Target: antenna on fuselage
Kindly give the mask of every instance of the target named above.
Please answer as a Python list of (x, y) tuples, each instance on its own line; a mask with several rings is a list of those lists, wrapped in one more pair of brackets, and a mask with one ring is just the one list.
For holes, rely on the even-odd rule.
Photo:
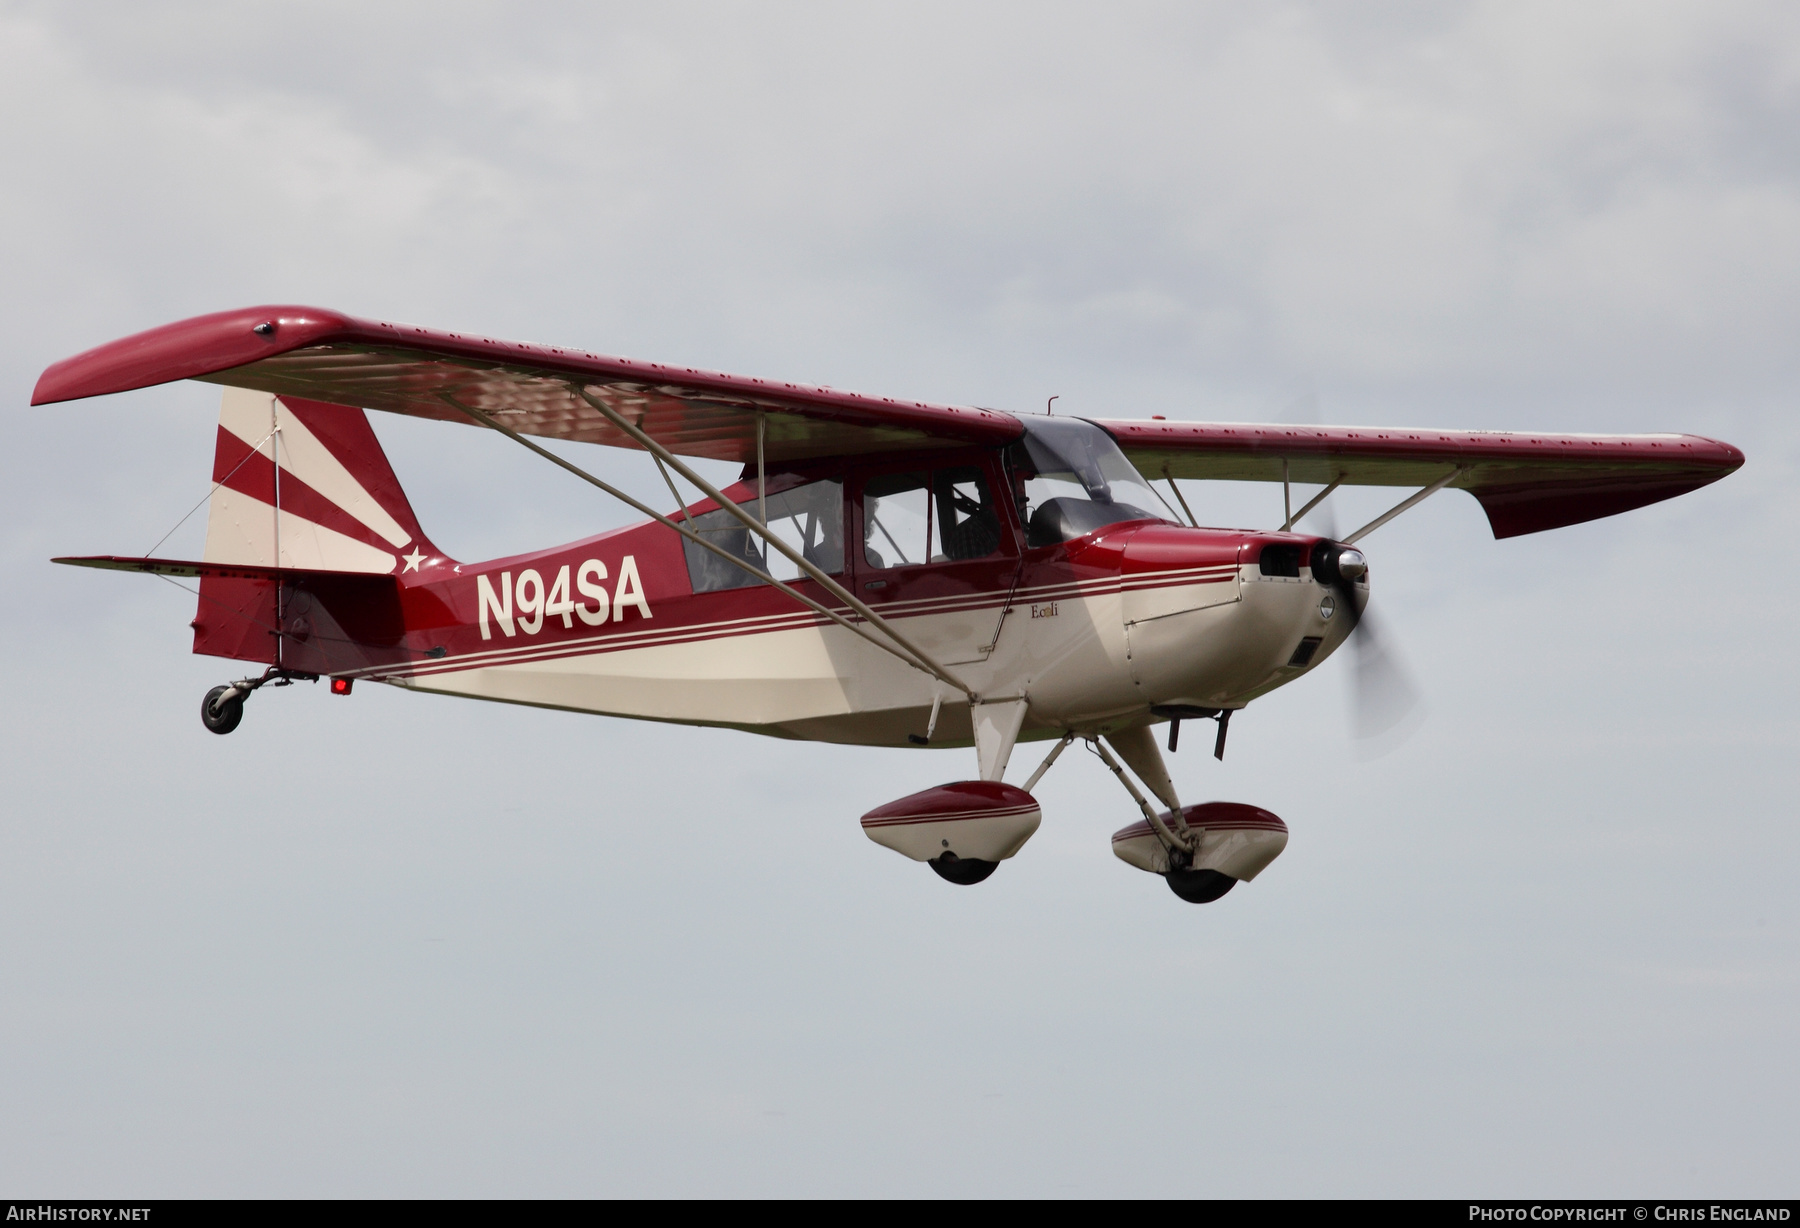
[(1058, 399), (1060, 394), (1049, 397), (1047, 403), (1046, 412), (1048, 416), (1053, 416), (1053, 402)]

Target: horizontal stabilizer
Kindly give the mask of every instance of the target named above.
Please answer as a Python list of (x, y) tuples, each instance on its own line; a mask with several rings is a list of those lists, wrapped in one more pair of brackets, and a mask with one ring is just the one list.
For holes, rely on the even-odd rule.
[(392, 576), (370, 576), (366, 573), (284, 567), (215, 563), (200, 561), (110, 556), (53, 557), (52, 563), (101, 569), (193, 578), (206, 577), (259, 580), (290, 583), (329, 577), (353, 577), (360, 580), (379, 581), (386, 587), (394, 583)]
[(394, 576), (356, 572), (153, 558), (87, 556), (53, 558), (59, 564), (201, 580), (200, 603), (194, 622), (195, 652), (278, 665), (303, 673), (338, 675), (405, 665), (426, 651), (406, 645), (409, 610), (416, 625), (441, 628), (455, 621), (452, 612), (429, 594), (415, 589), (409, 596)]

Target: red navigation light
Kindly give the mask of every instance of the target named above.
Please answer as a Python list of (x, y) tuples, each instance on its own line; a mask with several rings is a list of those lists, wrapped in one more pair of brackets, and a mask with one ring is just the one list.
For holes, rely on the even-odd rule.
[(335, 677), (330, 680), (330, 690), (333, 695), (347, 695), (351, 693), (353, 679), (345, 677)]

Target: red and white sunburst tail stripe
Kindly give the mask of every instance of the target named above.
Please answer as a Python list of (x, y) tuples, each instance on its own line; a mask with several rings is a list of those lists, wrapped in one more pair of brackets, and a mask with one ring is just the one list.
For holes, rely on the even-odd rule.
[[(224, 391), (217, 436), (204, 560), (209, 563), (333, 573), (346, 577), (398, 576), (445, 560), (427, 539), (362, 409), (231, 387)], [(277, 664), (283, 634), (275, 634), (283, 612), (276, 585), (268, 580), (208, 576), (201, 580), (201, 601), (194, 624), (195, 652)]]

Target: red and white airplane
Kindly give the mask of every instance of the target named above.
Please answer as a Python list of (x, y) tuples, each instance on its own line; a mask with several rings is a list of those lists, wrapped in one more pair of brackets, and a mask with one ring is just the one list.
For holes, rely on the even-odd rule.
[[(38, 405), (195, 378), (225, 386), (202, 560), (96, 556), (56, 562), (199, 578), (194, 651), (266, 665), (262, 674), (210, 690), (201, 707), (207, 729), (229, 733), (260, 686), (327, 677), (336, 694), (363, 680), (468, 697), (853, 745), (974, 747), (977, 774), (873, 809), (861, 821), (869, 837), (962, 884), (979, 882), (1024, 845), (1042, 818), (1031, 790), (1071, 741), (1083, 738), (1117, 775), (1144, 817), (1113, 836), (1114, 852), (1193, 902), (1211, 901), (1264, 868), (1287, 843), (1283, 821), (1252, 805), (1180, 802), (1152, 727), (1211, 717), (1221, 758), (1231, 713), (1316, 668), (1358, 628), (1370, 590), (1361, 538), (1442, 488), (1468, 490), (1502, 539), (1604, 517), (1692, 491), (1738, 469), (1744, 456), (1726, 443), (1688, 435), (1601, 436), (1060, 418), (899, 400), (357, 319), (313, 308), (278, 306), (204, 315), (110, 343), (48, 367), (32, 396)], [(365, 409), (484, 426), (630, 504), (648, 520), (541, 552), (471, 564), (448, 558), (425, 535), (366, 418)], [(1283, 482), (1289, 513), (1278, 531), (1197, 527), (1177, 479)], [(675, 510), (660, 513), (531, 441), (538, 436), (648, 451), (668, 484)], [(1296, 521), (1343, 484), (1416, 488), (1387, 513), (1340, 540), (1291, 531)], [(1021, 787), (1002, 780), (1018, 741), (1056, 743)], [(741, 479), (718, 491), (680, 458), (741, 462)], [(1323, 488), (1294, 510), (1292, 483)], [(702, 495), (685, 503), (677, 476)]]

